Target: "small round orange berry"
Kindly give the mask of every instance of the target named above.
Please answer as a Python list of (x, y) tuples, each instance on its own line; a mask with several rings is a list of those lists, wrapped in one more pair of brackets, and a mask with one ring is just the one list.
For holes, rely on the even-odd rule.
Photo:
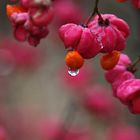
[(114, 51), (108, 54), (106, 54), (103, 56), (102, 57), (100, 60), (100, 63), (103, 69), (105, 70), (109, 70), (114, 68), (118, 62), (120, 57), (120, 52), (118, 51)]
[(83, 66), (84, 62), (84, 60), (82, 56), (76, 51), (69, 51), (66, 56), (65, 59), (66, 65), (72, 70), (77, 70)]
[(26, 12), (26, 10), (22, 7), (18, 5), (9, 5), (9, 3), (6, 7), (6, 12), (8, 17), (9, 17), (14, 13), (19, 13)]

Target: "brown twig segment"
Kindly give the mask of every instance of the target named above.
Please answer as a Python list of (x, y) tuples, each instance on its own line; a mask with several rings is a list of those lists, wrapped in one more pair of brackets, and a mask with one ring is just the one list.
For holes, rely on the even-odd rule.
[(99, 0), (96, 0), (95, 3), (94, 9), (92, 13), (86, 21), (85, 23), (86, 27), (92, 19), (95, 14), (98, 14), (100, 20), (104, 20), (103, 19), (100, 13), (98, 8)]
[(127, 67), (127, 70), (133, 73), (135, 73), (137, 70), (137, 65), (140, 64), (140, 55), (134, 62)]

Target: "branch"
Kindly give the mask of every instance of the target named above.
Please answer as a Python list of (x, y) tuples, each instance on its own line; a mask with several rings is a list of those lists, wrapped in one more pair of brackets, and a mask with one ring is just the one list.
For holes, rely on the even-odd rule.
[(96, 0), (95, 3), (94, 9), (90, 17), (86, 20), (85, 25), (87, 26), (95, 14), (98, 14), (100, 20), (103, 20), (103, 18), (102, 18), (100, 13), (98, 9), (99, 0)]

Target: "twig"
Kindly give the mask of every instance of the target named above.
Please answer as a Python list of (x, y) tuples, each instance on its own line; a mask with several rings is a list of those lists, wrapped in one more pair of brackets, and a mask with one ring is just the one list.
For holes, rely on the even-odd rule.
[(128, 66), (127, 70), (133, 73), (135, 73), (137, 70), (136, 66), (139, 64), (140, 64), (140, 55), (133, 63)]
[(98, 14), (100, 20), (104, 20), (103, 19), (98, 9), (99, 0), (96, 0), (95, 3), (94, 9), (90, 17), (86, 20), (85, 25), (87, 26), (95, 14)]
[(63, 139), (66, 135), (67, 131), (68, 133), (68, 129), (70, 129), (70, 128), (73, 123), (74, 119), (76, 116), (77, 111), (77, 107), (74, 102), (69, 101), (71, 102), (69, 104), (68, 102), (68, 107), (66, 107), (67, 112), (68, 111), (65, 118), (63, 126), (59, 135), (56, 139), (57, 140), (63, 140)]

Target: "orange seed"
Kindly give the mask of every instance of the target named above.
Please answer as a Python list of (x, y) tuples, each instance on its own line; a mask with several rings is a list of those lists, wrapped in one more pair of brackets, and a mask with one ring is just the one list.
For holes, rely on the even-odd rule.
[(118, 51), (113, 51), (113, 52), (106, 54), (103, 56), (102, 57), (100, 60), (100, 63), (103, 69), (105, 70), (109, 70), (114, 68), (118, 62), (120, 57), (120, 52)]
[(6, 12), (8, 17), (9, 17), (14, 13), (19, 13), (26, 12), (26, 10), (22, 7), (18, 5), (9, 5), (9, 3), (6, 7)]
[(82, 56), (76, 51), (69, 51), (66, 56), (65, 59), (66, 65), (72, 70), (76, 70), (80, 69), (83, 65), (84, 64), (84, 60)]

